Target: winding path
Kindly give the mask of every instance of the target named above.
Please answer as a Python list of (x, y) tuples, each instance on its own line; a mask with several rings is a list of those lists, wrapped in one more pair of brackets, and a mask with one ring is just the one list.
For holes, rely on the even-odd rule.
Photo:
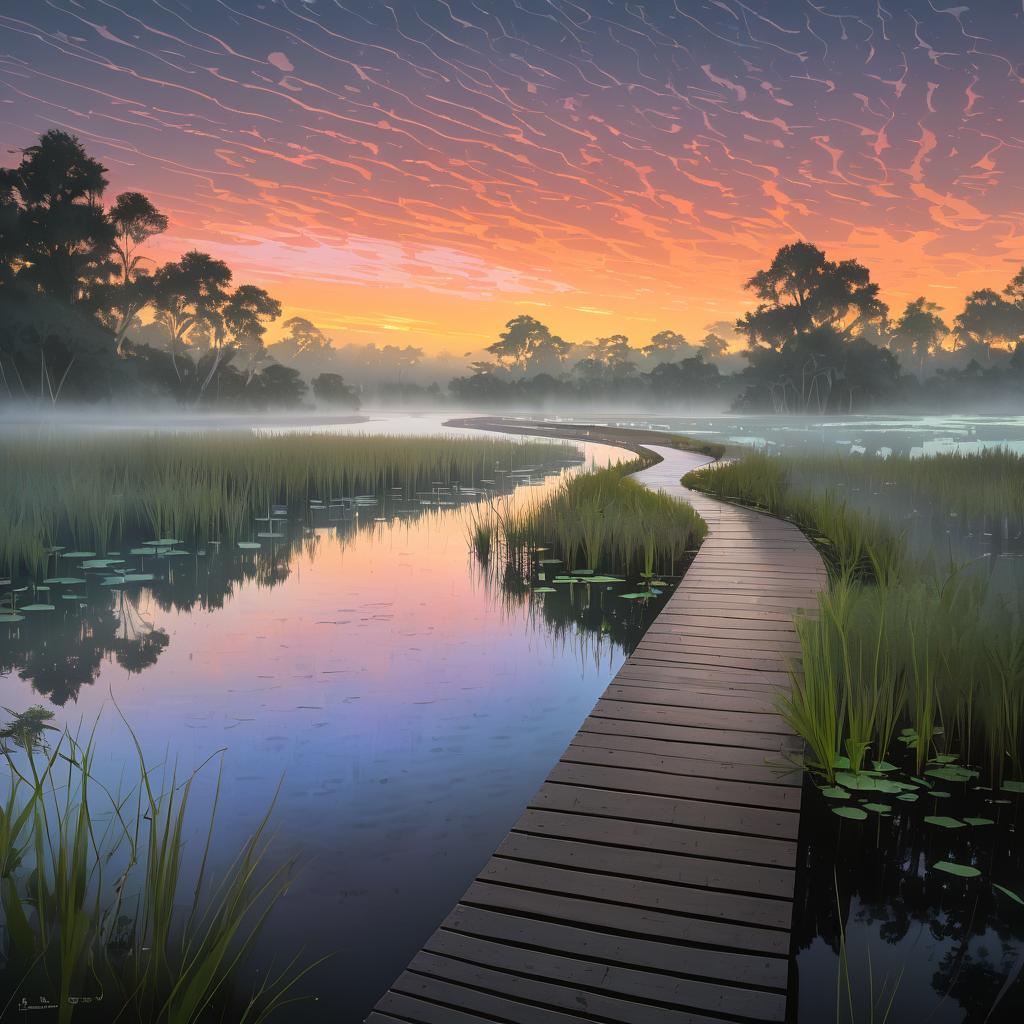
[(691, 502), (709, 524), (708, 537), (670, 600), (603, 694), (537, 794), (465, 894), (367, 1018), (368, 1024), (567, 1024), (586, 1021), (631, 1024), (707, 1024), (724, 1021), (785, 1021), (790, 968), (790, 936), (802, 778), (787, 756), (802, 746), (774, 709), (774, 694), (788, 686), (788, 664), (800, 651), (791, 618), (796, 609), (813, 606), (827, 579), (819, 555), (795, 526), (685, 489), (678, 481), (686, 471), (712, 461), (704, 456), (644, 444), (664, 460), (635, 477), (646, 485)]

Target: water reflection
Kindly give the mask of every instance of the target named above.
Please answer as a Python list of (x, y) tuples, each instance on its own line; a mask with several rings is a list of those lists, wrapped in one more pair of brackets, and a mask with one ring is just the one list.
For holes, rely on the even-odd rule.
[[(62, 584), (50, 584), (51, 612), (25, 612), (23, 621), (0, 626), (1, 704), (20, 711), (40, 702), (56, 713), (52, 724), (91, 727), (98, 714), (96, 773), (115, 792), (130, 755), (125, 727), (109, 704), (113, 696), (152, 762), (174, 764), (183, 776), (220, 748), (226, 748), (214, 868), (245, 839), (284, 780), (274, 817), (277, 857), (299, 856), (300, 870), (255, 953), (278, 963), (302, 949), (310, 959), (331, 951), (335, 958), (307, 980), (304, 993), (318, 996), (285, 1020), (358, 1022), (456, 901), (543, 779), (655, 610), (596, 589), (513, 598), (487, 584), (468, 556), (468, 503), (420, 505), (418, 496), (381, 494), (377, 505), (343, 513), (295, 508), (258, 551), (182, 542), (188, 555), (121, 565), (154, 573), (154, 580), (104, 588), (104, 573), (65, 588), (85, 597), (64, 602)], [(542, 486), (517, 486), (513, 501), (533, 501), (567, 471), (555, 468)], [(206, 773), (193, 787), (197, 807), (209, 805), (216, 775)], [(585, 454), (603, 464), (620, 453), (593, 445)], [(189, 827), (189, 849), (202, 849), (201, 826)]]

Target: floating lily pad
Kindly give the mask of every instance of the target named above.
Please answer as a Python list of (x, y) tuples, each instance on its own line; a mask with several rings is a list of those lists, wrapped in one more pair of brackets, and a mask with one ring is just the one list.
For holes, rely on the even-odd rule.
[(897, 796), (897, 799), (906, 802), (914, 802), (919, 798), (917, 793), (908, 792), (906, 793), (902, 793)]
[(882, 761), (874, 761), (873, 766), (875, 771), (886, 773), (898, 771), (898, 767), (884, 760)]
[(61, 557), (66, 558), (94, 558), (97, 552), (91, 551), (72, 551), (70, 552), (64, 552)]
[(62, 600), (86, 600), (86, 595), (75, 593), (66, 593), (62, 595)]
[(947, 829), (955, 829), (965, 827), (965, 823), (957, 819), (946, 816), (925, 816), (924, 821), (929, 824), (935, 825)]
[(930, 796), (940, 798), (949, 798), (951, 795), (951, 793), (947, 791), (937, 790), (932, 790), (927, 794)]
[(966, 782), (973, 778), (978, 777), (978, 772), (958, 765), (948, 765), (943, 767), (930, 769), (925, 772), (926, 776), (952, 782)]
[(1015, 793), (1024, 793), (1024, 781), (1014, 780), (1005, 780), (1002, 784), (1001, 789), (1006, 792)]
[(121, 558), (101, 558), (99, 559), (92, 559), (85, 561), (81, 564), (81, 568), (86, 569), (103, 569), (115, 564), (122, 564), (125, 560)]
[(866, 773), (837, 772), (835, 778), (836, 782), (840, 785), (848, 789), (866, 791), (874, 791), (879, 789), (879, 781)]
[(162, 550), (157, 553), (159, 557), (175, 557), (186, 556), (190, 554), (187, 550), (169, 549), (167, 550)]
[(0, 612), (0, 623), (5, 624), (12, 624), (18, 622), (24, 621), (24, 617), (25, 616), (10, 612)]
[(19, 610), (26, 612), (38, 612), (55, 610), (55, 606), (51, 604), (37, 603), (19, 606)]
[(589, 578), (586, 582), (608, 584), (615, 583), (621, 583), (625, 582), (623, 579), (610, 576), (596, 575)]
[[(265, 539), (279, 539), (284, 537), (284, 534), (278, 532), (267, 531), (263, 532), (258, 532), (255, 536)], [(378, 521), (384, 521), (383, 519)]]
[(842, 770), (849, 770), (851, 766), (849, 758), (844, 755), (836, 755), (833, 760), (833, 764), (832, 765), (833, 769)]
[(533, 593), (552, 593), (556, 592), (556, 588), (550, 587), (537, 587), (533, 589)]
[(937, 755), (929, 759), (929, 763), (944, 765), (953, 764), (959, 759), (956, 755)]
[(944, 861), (939, 861), (932, 865), (933, 868), (959, 877), (968, 878), (978, 877), (982, 873), (977, 869), (971, 866)]
[(850, 793), (839, 787), (828, 787), (821, 790), (822, 794), (827, 798), (844, 800), (850, 798)]
[(49, 584), (72, 585), (82, 584), (86, 582), (86, 579), (75, 577), (54, 577), (52, 578), (47, 578), (44, 583)]
[(562, 560), (558, 558), (547, 558), (539, 560), (539, 564), (561, 564)]
[(863, 805), (866, 810), (881, 814), (889, 814), (892, 810), (891, 806), (887, 804), (875, 803), (866, 803)]
[(132, 555), (139, 556), (152, 555), (157, 554), (157, 548), (153, 546), (146, 546), (144, 547), (132, 548), (129, 553)]
[(103, 580), (101, 585), (106, 586), (114, 586), (129, 583), (150, 581), (154, 579), (154, 575), (149, 573), (137, 573), (108, 577)]
[(980, 817), (966, 817), (963, 819), (966, 824), (976, 827), (988, 826), (994, 824), (994, 820)]
[(237, 542), (237, 547), (244, 550), (255, 549), (259, 549), (262, 545), (258, 542), (246, 541)]
[(844, 818), (855, 820), (863, 820), (867, 818), (867, 812), (859, 807), (850, 806), (832, 807), (832, 813)]
[(1024, 906), (1024, 899), (1016, 893), (1009, 889), (996, 883), (993, 883), (993, 888), (1001, 892), (1019, 904)]
[(572, 570), (572, 575), (583, 576), (590, 576), (594, 575), (594, 570), (588, 569), (580, 569), (576, 570)]

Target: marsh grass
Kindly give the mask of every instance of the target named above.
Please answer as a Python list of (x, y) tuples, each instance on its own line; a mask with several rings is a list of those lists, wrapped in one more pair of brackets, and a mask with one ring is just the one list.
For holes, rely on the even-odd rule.
[(23, 995), (45, 994), (56, 1008), (51, 1018), (65, 1024), (102, 1006), (102, 1020), (162, 1024), (188, 1024), (225, 1019), (257, 1023), (290, 1001), (295, 984), (315, 965), (301, 966), (298, 956), (247, 995), (240, 992), (239, 969), (270, 912), (289, 886), (294, 863), (267, 864), (271, 807), (217, 878), (211, 863), (220, 788), (219, 774), (197, 867), (185, 865), (187, 822), (195, 812), (193, 790), (196, 773), (180, 778), (174, 769), (151, 770), (133, 734), (137, 758), (137, 779), (127, 796), (111, 794), (95, 780), (92, 769), (96, 748), (93, 734), (83, 741), (65, 731), (50, 749), (24, 742), (20, 756), (5, 751), (6, 791), (0, 805), (0, 894), (7, 940), (5, 972), (12, 985), (8, 1009)]
[(575, 568), (594, 571), (601, 567), (620, 573), (636, 571), (649, 577), (658, 572), (673, 575), (688, 551), (697, 547), (706, 533), (706, 525), (690, 505), (650, 490), (626, 476), (648, 464), (645, 460), (633, 460), (613, 467), (577, 474), (565, 479), (553, 493), (531, 505), (514, 507), (508, 502), (494, 502), (479, 509), (470, 526), (472, 548), (483, 563), (500, 552), (501, 566), (513, 568), (522, 577), (528, 579), (534, 551), (543, 546), (559, 557), (567, 570)]
[[(936, 514), (946, 516), (953, 505), (964, 513), (995, 515), (998, 501), (1007, 500), (1007, 515), (1017, 515), (1016, 483), (988, 477), (1020, 472), (1020, 459), (1005, 453), (912, 460), (775, 456), (754, 453), (726, 465), (686, 475), (685, 484), (788, 518), (807, 532), (827, 557), (831, 580), (814, 616), (798, 616), (796, 626), (802, 653), (800, 671), (793, 671), (791, 692), (781, 699), (781, 713), (808, 744), (808, 764), (830, 781), (838, 767), (855, 771), (906, 753), (919, 773), (935, 758), (962, 759), (984, 765), (997, 786), (1009, 769), (1020, 770), (1024, 735), (1024, 638), (1019, 603), (991, 593), (985, 579), (961, 566), (938, 566), (933, 560), (910, 557), (904, 537), (878, 519), (851, 508), (830, 489), (879, 471), (876, 463), (884, 461), (887, 484), (936, 502)], [(961, 492), (968, 486), (976, 488), (975, 498)]]
[(491, 438), (378, 436), (295, 433), (272, 435), (233, 433), (129, 436), (121, 433), (83, 435), (11, 434), (0, 441), (0, 571), (41, 573), (49, 566), (52, 547), (70, 539), (75, 546), (105, 553), (129, 531), (143, 530), (152, 537), (231, 541), (246, 534), (253, 516), (275, 504), (306, 506), (309, 500), (382, 493), (399, 487), (408, 496), (436, 484), (467, 483), (531, 465), (564, 463), (577, 457), (575, 448), (559, 442)]

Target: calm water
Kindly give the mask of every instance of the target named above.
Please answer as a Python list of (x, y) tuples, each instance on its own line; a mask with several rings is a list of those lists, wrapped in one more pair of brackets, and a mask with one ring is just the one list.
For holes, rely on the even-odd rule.
[[(283, 1020), (358, 1022), (447, 912), (521, 811), (661, 602), (642, 605), (615, 596), (632, 588), (562, 587), (554, 594), (510, 594), (488, 582), (469, 556), (467, 534), (471, 506), (423, 508), (416, 502), (383, 503), (329, 523), (327, 512), (303, 523), (301, 512), (275, 529), (286, 534), (257, 553), (184, 543), (190, 554), (145, 565), (158, 579), (112, 591), (95, 580), (65, 590), (83, 593), (84, 599), (64, 601), (57, 585), (48, 593), (56, 612), (27, 614), (24, 623), (0, 626), (0, 705), (20, 711), (39, 703), (56, 712), (56, 725), (97, 727), (97, 774), (114, 788), (130, 758), (129, 738), (112, 702), (134, 728), (151, 763), (176, 763), (180, 777), (222, 749), (224, 766), (217, 852), (221, 860), (240, 845), (282, 786), (274, 815), (276, 857), (299, 856), (297, 877), (260, 942), (256, 957), (336, 954), (303, 988), (319, 998)], [(535, 501), (567, 471), (554, 470), (543, 483), (517, 487), (514, 502)], [(207, 806), (217, 774), (213, 765), (200, 774), (195, 805)], [(586, 458), (604, 464), (621, 456), (616, 449), (587, 446)]]

